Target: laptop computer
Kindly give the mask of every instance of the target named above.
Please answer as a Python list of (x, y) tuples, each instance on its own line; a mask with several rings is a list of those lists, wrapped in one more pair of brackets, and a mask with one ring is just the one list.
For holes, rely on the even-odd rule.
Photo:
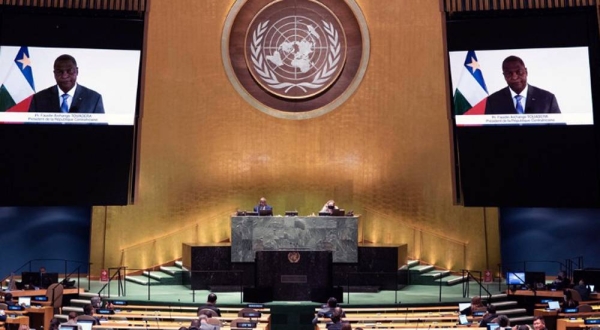
[(472, 306), (471, 305), (470, 303), (459, 303), (458, 306), (459, 312), (460, 314), (464, 314), (466, 309)]
[(78, 325), (70, 325), (63, 324), (59, 325), (59, 330), (78, 330)]
[(18, 297), (18, 304), (22, 306), (26, 307), (26, 308), (31, 306), (31, 297)]
[(82, 330), (92, 330), (92, 327), (94, 323), (94, 321), (90, 320), (78, 320), (77, 323), (77, 325), (81, 326)]
[(487, 326), (487, 330), (495, 330), (499, 328), (499, 324), (497, 323), (488, 323)]
[(468, 319), (466, 314), (460, 314), (459, 317), (459, 325), (470, 325), (471, 323)]
[(548, 303), (548, 307), (545, 309), (548, 311), (560, 310), (560, 305), (558, 301), (549, 301)]

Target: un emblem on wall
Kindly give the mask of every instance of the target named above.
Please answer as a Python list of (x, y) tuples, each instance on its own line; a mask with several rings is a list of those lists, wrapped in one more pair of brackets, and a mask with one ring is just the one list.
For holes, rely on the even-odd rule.
[(228, 77), (238, 92), (251, 104), (261, 111), (280, 118), (297, 119), (313, 118), (330, 111), (340, 105), (356, 90), (366, 69), (369, 51), (368, 32), (359, 8), (352, 0), (343, 1), (337, 0), (238, 0), (229, 13), (223, 33), (222, 55)]

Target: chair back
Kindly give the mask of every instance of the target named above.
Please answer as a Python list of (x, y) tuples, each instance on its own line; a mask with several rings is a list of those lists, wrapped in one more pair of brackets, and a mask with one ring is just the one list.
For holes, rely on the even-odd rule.
[(58, 283), (52, 283), (48, 288), (46, 292), (46, 298), (47, 296), (49, 303), (50, 301), (50, 305), (56, 308), (62, 307), (63, 298), (63, 294), (64, 288), (62, 284)]
[(198, 315), (204, 314), (205, 315), (210, 315), (212, 317), (218, 317), (218, 316), (217, 312), (211, 309), (205, 308), (198, 311)]
[(97, 320), (94, 316), (88, 315), (79, 315), (77, 318), (77, 320), (83, 320), (90, 321), (94, 321), (94, 324), (98, 323), (98, 318)]
[(583, 313), (593, 312), (593, 309), (591, 305), (586, 304), (582, 304), (578, 306), (578, 312)]
[(5, 303), (0, 303), (0, 310), (6, 310), (8, 305)]
[(208, 324), (213, 325), (220, 327), (222, 326), (222, 324), (220, 320), (216, 318), (209, 318), (206, 320)]
[(581, 302), (582, 300), (581, 296), (577, 290), (571, 289), (565, 289), (568, 290), (570, 292), (571, 296), (574, 301)]

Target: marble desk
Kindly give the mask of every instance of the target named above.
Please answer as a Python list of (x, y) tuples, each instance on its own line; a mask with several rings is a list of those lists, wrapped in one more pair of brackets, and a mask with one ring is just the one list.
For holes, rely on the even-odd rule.
[(255, 262), (255, 251), (332, 251), (334, 263), (358, 263), (358, 217), (300, 216), (285, 217), (281, 216), (231, 216), (231, 262)]

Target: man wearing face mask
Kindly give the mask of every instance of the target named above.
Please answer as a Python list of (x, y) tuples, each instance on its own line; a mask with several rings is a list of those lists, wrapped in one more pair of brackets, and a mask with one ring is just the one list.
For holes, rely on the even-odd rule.
[(54, 77), (57, 84), (34, 94), (29, 108), (29, 112), (80, 113), (104, 113), (102, 96), (98, 93), (77, 83), (78, 71), (77, 63), (74, 57), (70, 55), (65, 54), (58, 57), (54, 63)]
[(335, 205), (335, 201), (334, 200), (330, 200), (328, 201), (327, 201), (321, 210), (320, 213), (328, 213), (332, 214), (333, 212), (333, 210), (338, 210), (339, 208)]

